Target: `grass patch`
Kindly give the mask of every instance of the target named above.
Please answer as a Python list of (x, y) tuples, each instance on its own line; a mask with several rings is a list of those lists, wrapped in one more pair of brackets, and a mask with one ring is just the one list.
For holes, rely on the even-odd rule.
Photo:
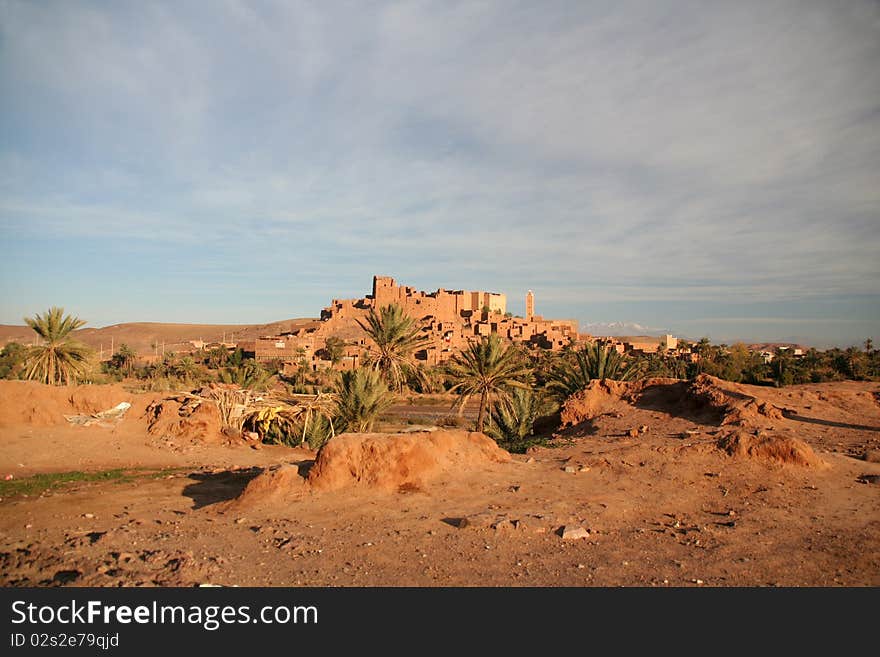
[(125, 483), (140, 477), (152, 476), (159, 478), (170, 472), (179, 471), (183, 468), (172, 468), (158, 472), (154, 469), (114, 469), (94, 472), (76, 471), (39, 474), (19, 479), (5, 480), (0, 480), (0, 498), (6, 498), (16, 496), (30, 496), (80, 483), (100, 483), (104, 482)]

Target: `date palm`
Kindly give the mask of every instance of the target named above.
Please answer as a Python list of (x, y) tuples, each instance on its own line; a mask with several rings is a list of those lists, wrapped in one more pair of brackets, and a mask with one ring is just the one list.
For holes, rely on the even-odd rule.
[(497, 441), (513, 443), (520, 442), (529, 436), (533, 434), (535, 421), (544, 413), (546, 406), (543, 399), (536, 393), (531, 390), (516, 388), (510, 395), (508, 400), (497, 405), (495, 409), (490, 411), (490, 425), (487, 430), (488, 434)]
[(448, 368), (448, 374), (455, 383), (450, 390), (459, 394), (458, 406), (463, 407), (471, 396), (479, 395), (480, 399), (476, 430), (482, 432), (490, 400), (493, 396), (502, 400), (508, 399), (510, 390), (514, 388), (527, 388), (532, 377), (532, 372), (520, 351), (511, 345), (505, 344), (497, 334), (493, 334), (477, 342), (471, 342), (466, 349), (452, 358)]
[(610, 379), (624, 381), (640, 378), (644, 371), (643, 363), (637, 362), (630, 362), (622, 356), (612, 347), (593, 342), (571, 352), (556, 366), (551, 374), (549, 388), (557, 393), (563, 399), (583, 389), (594, 379)]
[(365, 368), (358, 369), (342, 372), (335, 388), (335, 396), (337, 403), (337, 423), (340, 431), (357, 432), (369, 432), (381, 413), (393, 403), (394, 399), (379, 371)]
[(357, 320), (358, 324), (367, 334), (373, 342), (367, 355), (366, 362), (372, 369), (379, 371), (394, 390), (401, 391), (409, 376), (419, 375), (414, 353), (427, 344), (428, 338), (421, 334), (421, 329), (415, 320), (407, 314), (403, 308), (395, 303), (380, 308), (378, 314), (375, 309), (371, 309), (365, 323)]
[(23, 320), (41, 339), (43, 343), (29, 348), (25, 360), (25, 378), (42, 382), (50, 385), (73, 384), (87, 372), (92, 349), (72, 338), (71, 333), (87, 323), (74, 316), (64, 315), (64, 308), (52, 307), (46, 312)]

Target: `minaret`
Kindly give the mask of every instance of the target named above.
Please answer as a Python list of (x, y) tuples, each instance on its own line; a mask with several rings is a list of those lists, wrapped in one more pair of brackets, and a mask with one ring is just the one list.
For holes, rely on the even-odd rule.
[(532, 291), (528, 290), (526, 297), (526, 308), (525, 312), (527, 321), (531, 322), (533, 318), (534, 314), (534, 295)]

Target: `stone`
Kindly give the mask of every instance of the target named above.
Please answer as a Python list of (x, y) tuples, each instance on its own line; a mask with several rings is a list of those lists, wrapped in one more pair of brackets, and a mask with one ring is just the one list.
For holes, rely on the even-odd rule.
[(463, 517), (458, 520), (457, 526), (459, 529), (468, 527), (477, 529), (484, 528), (488, 528), (500, 518), (497, 515), (488, 513), (479, 513)]
[(261, 450), (262, 448), (262, 443), (258, 442), (251, 445), (251, 448), (255, 450)]
[(858, 478), (860, 482), (868, 484), (873, 484), (877, 485), (880, 484), (880, 475), (876, 474), (863, 474)]
[(873, 449), (875, 450), (866, 450), (863, 455), (863, 460), (874, 463), (880, 463), (880, 450)]
[(561, 528), (560, 535), (565, 540), (572, 540), (584, 538), (588, 538), (590, 535), (589, 531), (579, 525), (566, 525)]
[(649, 431), (649, 427), (646, 425), (641, 425), (639, 428), (639, 433), (641, 433), (643, 434), (648, 432)]
[(583, 465), (585, 466), (581, 466), (578, 471), (580, 473), (584, 473), (589, 472), (591, 468), (589, 466)]
[(502, 518), (495, 521), (491, 526), (494, 530), (499, 531), (513, 531), (515, 528), (513, 524), (508, 518)]
[(530, 456), (528, 459), (526, 459), (525, 463), (530, 464), (536, 463), (535, 462), (535, 458)]
[(567, 465), (562, 469), (567, 473), (577, 473), (578, 470), (577, 466), (573, 465)]
[(639, 436), (639, 430), (636, 428), (632, 428), (628, 430), (627, 435), (630, 437), (635, 438)]

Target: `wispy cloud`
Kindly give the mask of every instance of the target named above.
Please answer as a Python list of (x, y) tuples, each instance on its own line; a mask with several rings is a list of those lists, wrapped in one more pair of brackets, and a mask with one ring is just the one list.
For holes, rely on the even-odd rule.
[[(608, 311), (663, 326), (684, 326), (683, 316), (648, 303), (691, 304), (690, 327), (702, 316), (706, 331), (724, 326), (722, 317), (699, 312), (702, 304), (721, 300), (783, 304), (869, 296), (878, 305), (880, 222), (880, 8), (873, 2), (855, 2), (833, 7), (820, 2), (738, 3), (481, 2), (335, 3), (148, 3), (119, 7), (81, 1), (49, 5), (4, 0), (0, 10), (0, 227), (21, 248), (83, 249), (82, 244), (122, 236), (139, 245), (125, 264), (135, 270), (153, 267), (142, 246), (151, 243), (194, 295), (213, 286), (213, 273), (225, 267), (263, 280), (279, 301), (266, 300), (261, 319), (316, 312), (319, 295), (365, 291), (368, 274), (383, 271), (422, 287), (486, 287), (518, 297), (527, 287), (540, 288), (544, 313), (609, 321)], [(36, 276), (23, 258), (1, 272), (18, 283)], [(83, 262), (83, 281), (110, 274), (100, 262)], [(96, 310), (100, 304), (84, 292), (73, 300)], [(8, 322), (24, 310), (4, 304), (0, 308)], [(867, 327), (880, 328), (880, 310)]]

